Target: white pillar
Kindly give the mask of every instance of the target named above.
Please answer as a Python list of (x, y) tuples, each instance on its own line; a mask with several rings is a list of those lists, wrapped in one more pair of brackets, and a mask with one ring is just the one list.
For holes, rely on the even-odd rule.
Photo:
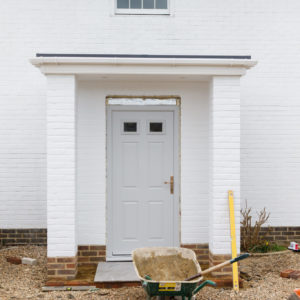
[(48, 237), (48, 257), (75, 257), (77, 253), (76, 226), (76, 80), (74, 75), (47, 75), (47, 174), (47, 215)]
[(210, 134), (209, 145), (210, 163), (209, 186), (209, 209), (210, 213), (209, 224), (209, 248), (212, 255), (222, 255), (231, 254), (230, 221), (229, 217), (228, 190), (233, 190), (235, 203), (235, 215), (238, 253), (239, 252), (240, 230), (240, 133), (240, 76), (214, 76), (211, 81), (210, 108)]

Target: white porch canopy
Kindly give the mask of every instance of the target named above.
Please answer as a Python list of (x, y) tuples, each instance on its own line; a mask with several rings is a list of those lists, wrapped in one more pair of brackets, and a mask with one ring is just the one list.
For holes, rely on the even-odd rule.
[(191, 76), (241, 76), (245, 74), (246, 70), (254, 66), (256, 62), (246, 57), (240, 58), (240, 56), (226, 58), (226, 56), (221, 56), (218, 58), (201, 58), (201, 56), (191, 56), (191, 59), (187, 56), (153, 56), (137, 57), (101, 56), (71, 56), (65, 55), (59, 56), (38, 54), (41, 55), (30, 60), (33, 65), (40, 68), (41, 72), (46, 75), (55, 74), (71, 74), (78, 75), (82, 74), (107, 75), (152, 75), (175, 76), (182, 76), (186, 75)]
[[(83, 76), (94, 78), (123, 78), (128, 80), (142, 77), (146, 79), (150, 77), (181, 80), (201, 80), (205, 79), (210, 81), (210, 123), (209, 162), (210, 166), (209, 181), (209, 205), (210, 209), (209, 226), (209, 244), (210, 252), (214, 255), (231, 253), (228, 217), (228, 209), (227, 190), (233, 190), (235, 198), (235, 212), (237, 228), (239, 224), (240, 196), (240, 77), (256, 64), (250, 57), (182, 56), (86, 55), (54, 55), (41, 54), (30, 60), (47, 78), (47, 179), (48, 257), (76, 257), (77, 252), (76, 207), (76, 78)], [(239, 240), (239, 230), (237, 230), (237, 240)]]

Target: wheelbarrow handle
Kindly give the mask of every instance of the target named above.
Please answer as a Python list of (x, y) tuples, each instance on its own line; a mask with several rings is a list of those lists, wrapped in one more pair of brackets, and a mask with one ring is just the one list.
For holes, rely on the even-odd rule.
[(197, 294), (199, 290), (200, 290), (207, 285), (212, 285), (210, 286), (216, 287), (216, 283), (210, 280), (207, 280), (203, 282), (193, 291), (193, 295)]
[(201, 272), (186, 279), (185, 280), (185, 281), (189, 281), (195, 279), (204, 275), (208, 273), (210, 273), (221, 268), (225, 266), (236, 262), (244, 259), (250, 256), (250, 254), (249, 253), (245, 253), (233, 259), (229, 260), (226, 261), (222, 263), (205, 270), (206, 271)]
[(246, 254), (243, 254), (231, 260), (230, 261), (231, 264), (239, 261), (249, 257), (251, 255), (248, 253), (244, 253)]

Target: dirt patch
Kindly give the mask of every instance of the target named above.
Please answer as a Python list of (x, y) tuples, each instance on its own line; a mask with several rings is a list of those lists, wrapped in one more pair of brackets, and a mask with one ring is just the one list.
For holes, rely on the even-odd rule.
[(143, 278), (146, 275), (150, 276), (152, 280), (159, 281), (182, 281), (191, 276), (197, 274), (197, 269), (194, 261), (190, 259), (182, 257), (181, 253), (176, 255), (158, 256), (151, 255), (151, 258), (142, 258), (140, 257), (136, 259), (136, 265), (140, 274)]
[[(10, 249), (0, 251), (0, 299), (3, 300), (66, 300), (70, 299), (83, 300), (109, 300), (113, 299), (122, 300), (146, 300), (146, 295), (144, 291), (141, 287), (132, 287), (117, 289), (104, 289), (76, 292), (72, 291), (50, 292), (42, 292), (41, 287), (45, 284), (46, 276), (46, 247), (31, 246), (25, 247), (17, 247)], [(276, 300), (287, 299), (294, 289), (300, 287), (300, 280), (286, 279), (280, 277), (280, 271), (287, 269), (293, 269), (300, 270), (300, 253), (287, 252), (275, 256), (251, 257), (245, 260), (241, 261), (241, 269), (247, 276), (244, 283), (245, 288), (236, 293), (231, 289), (227, 289), (206, 287), (199, 292), (196, 297), (197, 300), (227, 300), (231, 299), (240, 300)], [(38, 262), (37, 266), (19, 265), (14, 265), (7, 262), (5, 256), (15, 256), (36, 258)]]

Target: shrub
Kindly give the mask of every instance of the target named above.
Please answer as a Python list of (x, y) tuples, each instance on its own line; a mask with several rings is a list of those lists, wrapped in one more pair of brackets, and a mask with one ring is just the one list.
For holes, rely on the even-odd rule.
[(262, 236), (261, 231), (262, 225), (266, 223), (269, 218), (270, 214), (271, 213), (267, 213), (265, 206), (259, 213), (257, 213), (258, 218), (255, 222), (254, 226), (252, 226), (252, 214), (251, 216), (252, 209), (247, 207), (247, 200), (246, 203), (245, 208), (240, 210), (242, 218), (241, 223), (241, 246), (242, 250), (246, 251), (250, 251), (254, 246), (263, 245), (264, 236)]
[(250, 250), (250, 252), (257, 252), (259, 253), (274, 252), (286, 250), (286, 247), (275, 244), (277, 243), (272, 244), (267, 241), (265, 241), (265, 242), (258, 245), (253, 246)]

